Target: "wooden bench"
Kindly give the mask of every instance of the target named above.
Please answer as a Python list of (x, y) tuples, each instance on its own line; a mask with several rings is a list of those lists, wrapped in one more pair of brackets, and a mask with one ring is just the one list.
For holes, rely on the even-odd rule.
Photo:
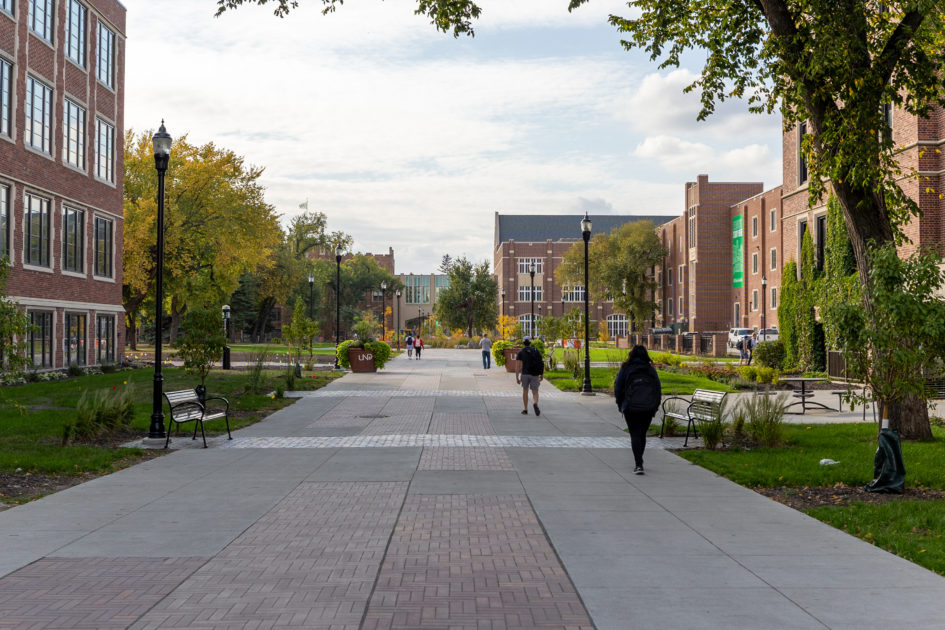
[[(199, 426), (203, 440), (204, 448), (208, 448), (203, 425), (207, 421), (225, 419), (228, 439), (232, 439), (228, 422), (228, 416), (229, 402), (223, 397), (208, 397), (201, 401), (196, 390), (189, 389), (171, 392), (164, 392), (164, 396), (170, 408), (165, 449), (168, 448), (171, 432), (171, 421), (179, 425), (191, 421), (196, 422), (192, 439), (196, 440), (196, 433)], [(223, 402), (225, 406), (221, 409), (208, 410), (205, 403), (212, 400)]]
[[(681, 397), (671, 397), (664, 400), (662, 404), (663, 417), (659, 437), (663, 438), (667, 417), (686, 422), (687, 429), (684, 446), (688, 446), (688, 439), (691, 427), (695, 438), (699, 437), (695, 421), (710, 421), (715, 420), (722, 406), (726, 393), (711, 390), (695, 389), (690, 402)], [(685, 413), (667, 410), (667, 404), (673, 401), (681, 401), (687, 405)]]

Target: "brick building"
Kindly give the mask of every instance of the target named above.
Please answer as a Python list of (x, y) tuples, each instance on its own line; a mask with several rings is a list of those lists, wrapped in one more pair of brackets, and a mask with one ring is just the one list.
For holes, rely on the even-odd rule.
[(118, 362), (125, 338), (122, 299), (122, 180), (123, 176), (125, 9), (117, 0), (0, 0), (0, 255), (9, 259), (8, 295), (25, 309), (36, 328), (29, 341), (29, 354), (37, 369)]
[[(781, 216), (782, 187), (778, 186), (731, 206), (733, 264), (731, 290), (731, 327), (772, 328), (777, 326), (777, 310), (780, 291), (784, 249)], [(736, 235), (739, 230), (741, 234), (740, 240)]]
[[(534, 288), (535, 324), (544, 316), (560, 317), (575, 307), (584, 308), (584, 286), (562, 286), (555, 280), (555, 271), (561, 263), (563, 256), (574, 244), (582, 241), (580, 226), (583, 215), (507, 215), (496, 212), (494, 238), (494, 272), (497, 278), (500, 296), (499, 313), (517, 319), (527, 334), (531, 334), (531, 277), (529, 271), (531, 265), (535, 265)], [(606, 323), (610, 337), (627, 334), (627, 317), (622, 313), (614, 313), (611, 302), (591, 302), (589, 321)], [(596, 215), (592, 217), (594, 234), (608, 233), (630, 221), (648, 220), (659, 226), (669, 220), (668, 216)]]
[(438, 295), (441, 291), (449, 286), (449, 276), (444, 274), (398, 274), (398, 278), (403, 284), (402, 294), (399, 299), (395, 296), (387, 298), (392, 309), (391, 314), (393, 321), (388, 320), (391, 327), (396, 327), (398, 320), (401, 328), (413, 331), (419, 330), (422, 323), (428, 320), (434, 311)]

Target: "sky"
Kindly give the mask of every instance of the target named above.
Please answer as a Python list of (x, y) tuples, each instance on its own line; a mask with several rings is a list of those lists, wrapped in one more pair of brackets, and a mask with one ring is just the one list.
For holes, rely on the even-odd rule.
[(744, 102), (725, 102), (707, 121), (698, 122), (699, 96), (682, 92), (697, 76), (703, 62), (696, 53), (685, 58), (683, 68), (662, 70), (641, 51), (625, 52), (618, 31), (607, 23), (608, 15), (632, 16), (624, 2), (596, 0), (569, 14), (566, 0), (484, 0), (474, 39), (437, 32), (425, 17), (412, 14), (417, 0), (350, 0), (329, 15), (321, 15), (319, 0), (300, 0), (300, 7), (280, 20), (269, 7), (247, 6), (215, 18), (215, 0), (123, 0), (127, 10), (125, 125), (139, 133), (157, 128), (162, 118), (174, 138), (186, 134), (192, 143), (214, 142), (265, 168), (266, 197), (286, 223), (304, 204), (327, 215), (328, 229), (351, 233), (355, 251), (382, 253), (393, 247), (397, 273), (432, 273), (444, 254), (493, 262), (494, 214), (627, 214), (679, 216), (684, 210), (684, 184), (704, 172), (713, 181), (762, 181), (767, 189), (781, 183), (781, 118), (749, 114)]

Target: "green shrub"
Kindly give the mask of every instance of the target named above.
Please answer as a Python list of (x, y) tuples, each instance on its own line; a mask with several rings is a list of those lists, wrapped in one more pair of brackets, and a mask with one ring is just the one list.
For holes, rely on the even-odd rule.
[(676, 355), (666, 352), (648, 352), (652, 362), (672, 366), (680, 366), (682, 363), (682, 358)]
[(391, 352), (390, 346), (385, 341), (373, 341), (364, 344), (365, 349), (370, 350), (374, 358), (374, 362), (377, 369), (382, 369), (390, 358)]
[(504, 351), (507, 348), (514, 347), (511, 342), (504, 340), (500, 340), (493, 343), (492, 350), (493, 358), (497, 366), (501, 367), (506, 365), (506, 361)]
[(532, 347), (534, 347), (539, 350), (543, 359), (547, 356), (548, 351), (544, 342), (540, 339), (532, 339), (530, 343)]
[(113, 363), (101, 363), (100, 369), (103, 374), (110, 374), (115, 372), (118, 370), (118, 366)]
[(285, 375), (285, 386), (287, 390), (291, 391), (295, 389), (296, 380), (295, 369), (294, 365), (290, 365), (287, 369)]
[(262, 375), (264, 367), (269, 355), (269, 346), (259, 350), (252, 352), (250, 356), (250, 367), (249, 376), (246, 386), (246, 391), (253, 394), (260, 394), (261, 392), (263, 377)]
[(776, 384), (778, 381), (779, 371), (770, 367), (756, 367), (756, 382), (763, 384)]
[(756, 444), (770, 448), (779, 446), (784, 443), (784, 436), (783, 419), (788, 405), (787, 394), (783, 393), (776, 396), (768, 395), (747, 397), (742, 402), (747, 420), (747, 429), (748, 437)]
[(76, 417), (63, 425), (62, 442), (64, 446), (75, 440), (87, 441), (129, 428), (134, 417), (135, 396), (133, 387), (124, 385), (121, 389), (111, 390), (100, 390), (90, 396), (88, 390), (83, 392), (76, 405)]
[(86, 373), (84, 369), (75, 363), (71, 363), (68, 367), (67, 373), (71, 377), (77, 377), (85, 375)]
[(759, 342), (753, 351), (752, 357), (754, 362), (760, 366), (779, 370), (783, 370), (786, 356), (786, 351), (783, 342), (780, 340)]
[(352, 340), (346, 340), (339, 344), (336, 349), (336, 355), (340, 367), (344, 369), (350, 369), (350, 363), (348, 355), (348, 350), (353, 347), (356, 348), (364, 347), (363, 342)]
[(736, 371), (740, 377), (746, 381), (751, 382), (757, 380), (757, 368), (753, 366), (738, 366)]
[(284, 398), (285, 390), (286, 386), (281, 382), (277, 382), (274, 393), (275, 397), (280, 399)]
[(563, 353), (563, 361), (565, 370), (572, 374), (576, 378), (583, 378), (583, 363), (580, 353), (574, 349), (565, 349)]

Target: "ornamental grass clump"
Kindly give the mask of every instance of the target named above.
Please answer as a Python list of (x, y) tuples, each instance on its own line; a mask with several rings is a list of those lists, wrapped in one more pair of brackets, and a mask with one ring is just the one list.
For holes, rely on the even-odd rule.
[(772, 395), (754, 396), (748, 397), (742, 402), (747, 419), (747, 433), (750, 440), (758, 445), (770, 448), (784, 445), (785, 439), (783, 421), (788, 404), (788, 396), (785, 392), (776, 396)]
[(699, 430), (702, 436), (704, 447), (710, 450), (716, 450), (720, 445), (724, 445), (723, 440), (726, 426), (725, 419), (727, 403), (726, 397), (719, 406), (711, 418), (706, 420), (698, 419)]
[(75, 418), (63, 424), (62, 441), (63, 446), (79, 441), (87, 442), (106, 436), (120, 433), (130, 428), (134, 415), (134, 387), (125, 386), (120, 389), (112, 390), (100, 390), (90, 396), (88, 390), (84, 391), (77, 402)]

